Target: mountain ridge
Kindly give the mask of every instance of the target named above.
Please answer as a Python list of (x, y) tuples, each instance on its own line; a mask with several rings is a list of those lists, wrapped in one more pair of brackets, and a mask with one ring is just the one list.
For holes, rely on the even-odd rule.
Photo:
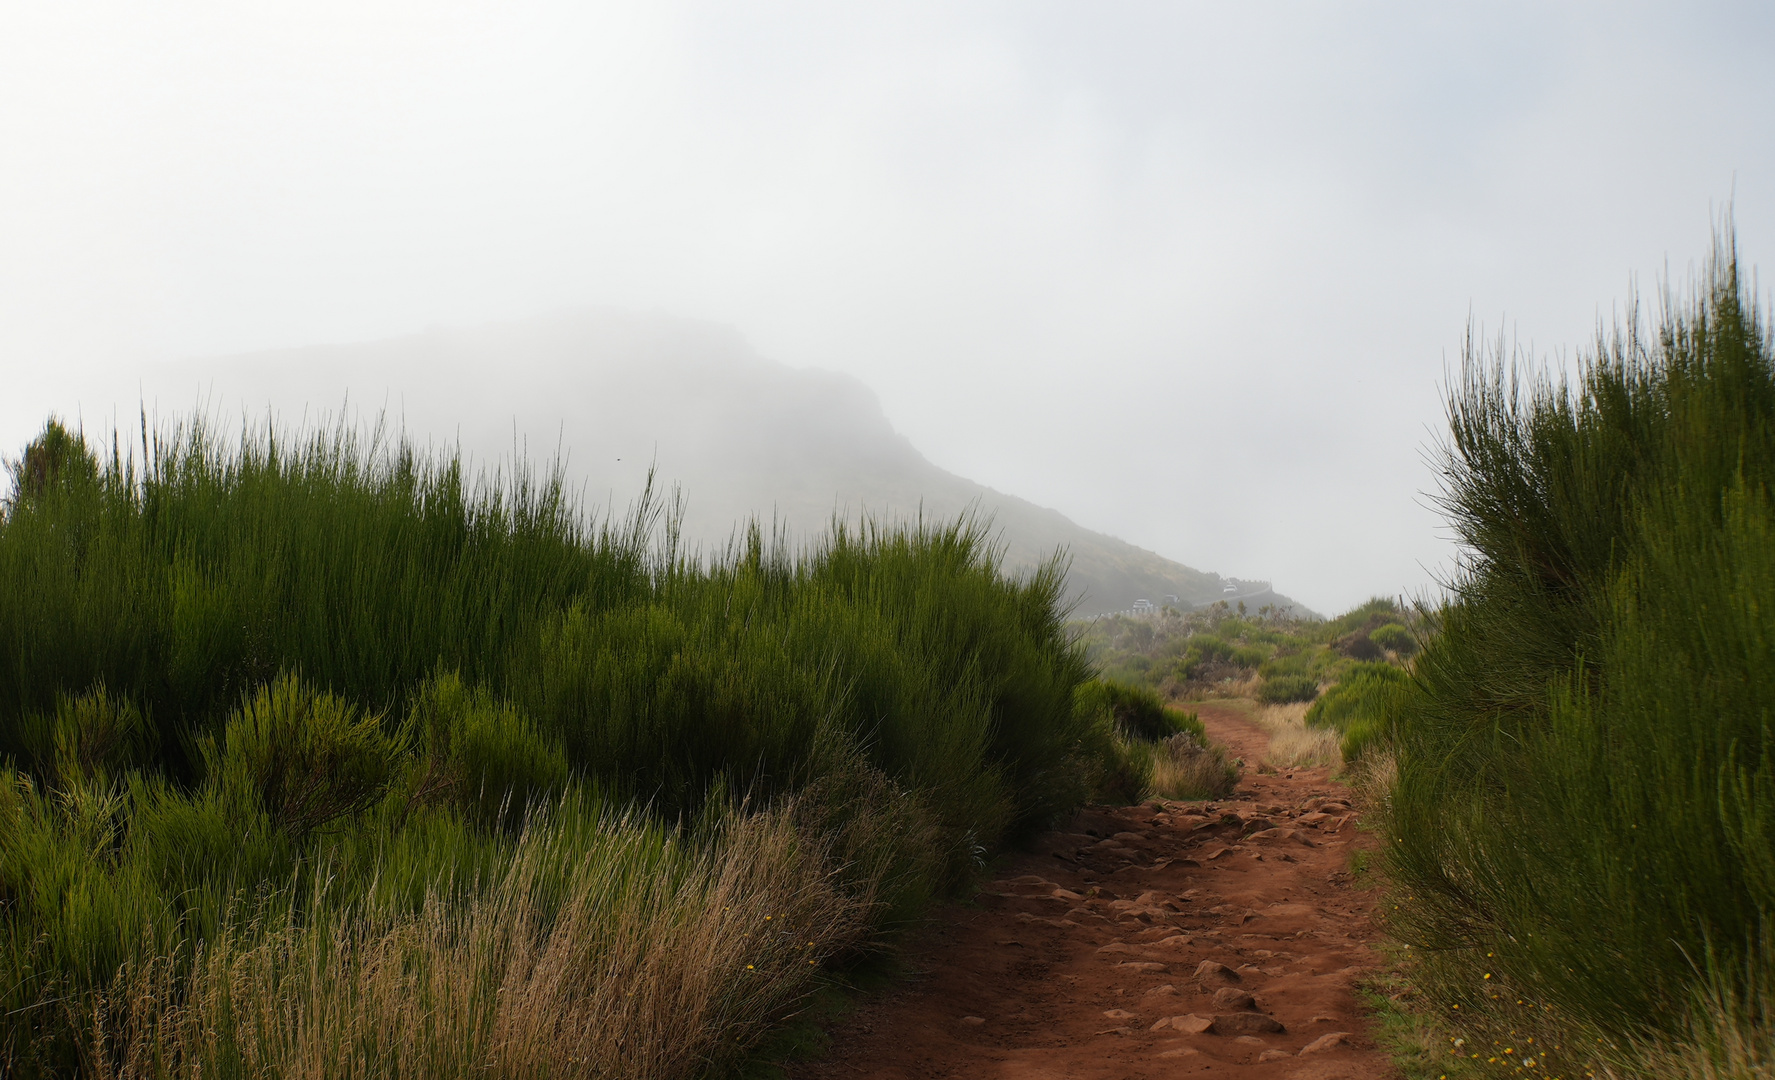
[[(197, 401), (238, 403), (248, 416), (264, 405), (283, 416), (337, 413), (379, 398), (409, 437), (448, 438), (472, 461), (490, 463), (531, 454), (530, 445), (553, 434), (562, 469), (581, 491), (605, 490), (613, 507), (640, 494), (651, 475), (663, 489), (675, 486), (684, 494), (683, 538), (693, 547), (716, 551), (749, 519), (775, 523), (797, 538), (811, 535), (838, 517), (953, 519), (970, 511), (989, 522), (1011, 570), (1026, 570), (1059, 548), (1069, 553), (1068, 600), (1083, 617), (1125, 609), (1139, 599), (1194, 607), (1225, 596), (1229, 581), (1080, 525), (1062, 513), (941, 469), (894, 428), (873, 391), (851, 375), (815, 368), (793, 368), (759, 355), (733, 330), (713, 324), (605, 309), (578, 309), (526, 320), (422, 332), (365, 342), (313, 345), (165, 364), (144, 377), (143, 390), (157, 402), (194, 394)], [(1287, 597), (1253, 593), (1251, 599), (1291, 605)]]

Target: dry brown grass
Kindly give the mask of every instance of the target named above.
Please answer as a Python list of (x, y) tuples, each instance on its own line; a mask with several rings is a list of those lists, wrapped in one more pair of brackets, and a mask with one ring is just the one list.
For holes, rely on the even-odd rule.
[(1310, 703), (1266, 704), (1254, 714), (1254, 721), (1270, 735), (1270, 744), (1264, 755), (1264, 763), (1279, 769), (1342, 765), (1339, 733), (1329, 729), (1308, 727), (1303, 720)]
[(1397, 778), (1397, 765), (1395, 756), (1389, 751), (1370, 750), (1349, 765), (1345, 777), (1356, 796), (1365, 807), (1382, 807)]
[(171, 1077), (277, 1077), (289, 1080), (386, 1077), (587, 1077), (667, 1080), (701, 1074), (739, 1055), (808, 991), (822, 958), (854, 945), (867, 926), (868, 890), (839, 889), (825, 852), (794, 827), (792, 807), (736, 819), (718, 842), (690, 851), (628, 821), (611, 821), (566, 875), (564, 892), (547, 869), (562, 838), (547, 827), (533, 827), (524, 837), (512, 872), (485, 896), (463, 904), (434, 895), (417, 915), (368, 914), (223, 936), (200, 950), (189, 971), (175, 975), (166, 961), (121, 977), (111, 998), (96, 1004), (91, 1072), (119, 1080)]
[(1614, 1080), (1775, 1080), (1775, 998), (1763, 992), (1748, 1002), (1717, 990), (1691, 1016), (1687, 1038), (1624, 1047), (1601, 1072)]
[(1192, 736), (1185, 734), (1172, 737), (1156, 745), (1151, 753), (1150, 774), (1145, 797), (1184, 800), (1225, 797), (1236, 785), (1238, 773), (1227, 761), (1224, 749), (1218, 745), (1206, 746)]

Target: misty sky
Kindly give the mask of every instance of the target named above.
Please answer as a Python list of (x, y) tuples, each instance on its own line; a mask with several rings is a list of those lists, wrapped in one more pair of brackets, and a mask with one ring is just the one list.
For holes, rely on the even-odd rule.
[(105, 424), (146, 361), (399, 334), (597, 303), (730, 323), (767, 357), (855, 374), (878, 392), (893, 423), (938, 464), (1199, 568), (1260, 579), (1322, 611), (1425, 586), (1452, 551), (1423, 494), (1436, 484), (1422, 451), (1441, 434), (1440, 386), (1471, 318), (1549, 354), (1585, 344), (1639, 282), (1650, 293), (1666, 269), (1680, 282), (1704, 255), (1718, 211), (1733, 198), (1744, 258), (1775, 266), (1775, 4), (771, 3), (156, 2), (5, 5), (0, 46), (0, 452), (14, 455), (50, 411)]

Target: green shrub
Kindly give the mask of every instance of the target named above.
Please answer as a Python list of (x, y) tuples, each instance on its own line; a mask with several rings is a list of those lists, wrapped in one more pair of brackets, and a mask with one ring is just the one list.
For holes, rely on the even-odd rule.
[(1330, 727), (1341, 732), (1347, 730), (1353, 723), (1366, 718), (1385, 715), (1389, 704), (1388, 692), (1410, 685), (1410, 676), (1403, 668), (1380, 662), (1354, 664), (1306, 711), (1305, 722), (1310, 726)]
[(1410, 632), (1404, 625), (1395, 622), (1384, 624), (1369, 632), (1369, 640), (1383, 649), (1407, 656), (1416, 651), (1416, 643)]
[(380, 716), (367, 714), (334, 695), (317, 690), (286, 674), (258, 690), (228, 718), (221, 741), (207, 740), (203, 752), (213, 781), (231, 795), (256, 803), (273, 825), (298, 838), (339, 819), (360, 813), (378, 800), (392, 777), (399, 746), (382, 732)]
[(1332, 728), (1342, 734), (1342, 756), (1347, 763), (1357, 761), (1369, 747), (1384, 739), (1391, 719), (1403, 708), (1411, 687), (1410, 677), (1403, 669), (1386, 663), (1371, 662), (1355, 664), (1307, 710), (1305, 721), (1309, 726)]
[(71, 697), (59, 694), (52, 714), (24, 716), (18, 738), (26, 760), (34, 763), (38, 775), (46, 782), (66, 786), (82, 781), (108, 783), (148, 756), (149, 727), (140, 710), (126, 697), (109, 694), (102, 684), (89, 691)]
[(1205, 731), (1195, 713), (1168, 708), (1158, 693), (1148, 688), (1099, 679), (1080, 686), (1078, 692), (1079, 709), (1084, 713), (1107, 712), (1119, 735), (1126, 739), (1157, 741), (1185, 732), (1201, 736)]
[(1178, 666), (1179, 673), (1186, 679), (1203, 678), (1209, 665), (1228, 664), (1245, 668), (1255, 668), (1265, 662), (1271, 650), (1261, 645), (1253, 644), (1242, 644), (1213, 635), (1199, 635), (1191, 638)]
[(1277, 704), (1310, 701), (1318, 695), (1318, 683), (1315, 677), (1303, 675), (1275, 675), (1263, 680), (1257, 691), (1259, 699), (1267, 703)]
[(1331, 641), (1355, 631), (1369, 629), (1387, 622), (1398, 621), (1402, 613), (1398, 603), (1393, 599), (1385, 597), (1373, 597), (1362, 604), (1321, 624), (1319, 628), (1322, 640)]
[(1623, 1047), (1648, 1038), (1684, 1038), (1720, 994), (1750, 1009), (1763, 991), (1775, 904), (1775, 641), (1769, 630), (1775, 603), (1775, 506), (1775, 364), (1767, 326), (1748, 298), (1730, 249), (1720, 250), (1696, 299), (1668, 310), (1655, 336), (1622, 330), (1587, 359), (1575, 385), (1527, 379), (1471, 353), (1452, 399), (1445, 503), (1470, 556), (1414, 667), (1414, 683), (1391, 729), (1399, 776), (1390, 800), (1388, 869), (1401, 890), (1397, 932), (1425, 950), (1425, 985), (1472, 1023), (1566, 1039), (1579, 1030)]
[(409, 799), (451, 802), (482, 823), (521, 824), (532, 804), (548, 801), (565, 789), (569, 775), (566, 757), (558, 742), (543, 735), (526, 715), (480, 688), (468, 688), (454, 672), (433, 677), (417, 689), (411, 708), (409, 724), (419, 742), (420, 753), (409, 782)]
[(1258, 674), (1265, 679), (1280, 676), (1301, 676), (1314, 674), (1322, 660), (1320, 650), (1298, 649), (1286, 652), (1280, 651), (1258, 666)]

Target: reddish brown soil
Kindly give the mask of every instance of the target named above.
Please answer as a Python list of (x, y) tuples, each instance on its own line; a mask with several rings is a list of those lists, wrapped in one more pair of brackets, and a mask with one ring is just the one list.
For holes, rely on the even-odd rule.
[[(1371, 948), (1373, 894), (1352, 884), (1350, 852), (1371, 842), (1358, 832), (1346, 789), (1320, 768), (1265, 776), (1248, 767), (1233, 798), (1217, 801), (1087, 809), (1064, 831), (1043, 837), (1032, 853), (1020, 855), (969, 905), (952, 906), (909, 946), (908, 961), (921, 975), (908, 986), (865, 1003), (832, 1032), (833, 1050), (825, 1059), (789, 1067), (791, 1080), (842, 1078), (1077, 1078), (1239, 1077), (1260, 1080), (1363, 1080), (1397, 1075), (1369, 1037), (1353, 984), (1378, 961)], [(1211, 736), (1255, 766), (1268, 739), (1231, 707), (1201, 706)]]

